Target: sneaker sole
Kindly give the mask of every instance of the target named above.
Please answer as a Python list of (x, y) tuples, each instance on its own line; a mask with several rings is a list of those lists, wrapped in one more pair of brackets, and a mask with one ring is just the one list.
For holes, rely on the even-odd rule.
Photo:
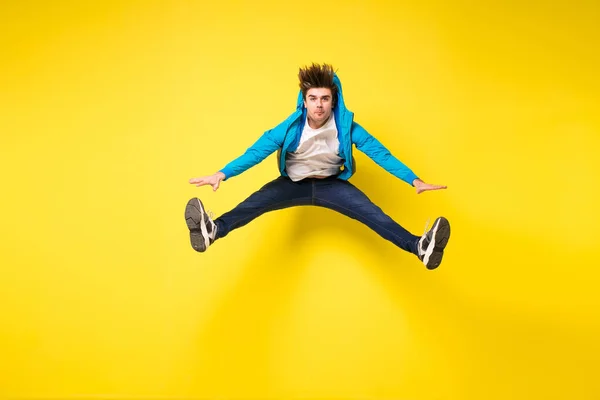
[(444, 250), (448, 242), (450, 235), (450, 226), (448, 220), (443, 217), (439, 217), (434, 224), (432, 238), (424, 257), (426, 267), (430, 270), (437, 268), (441, 263)]
[(193, 198), (188, 201), (185, 212), (186, 223), (190, 232), (190, 242), (193, 249), (199, 252), (203, 252), (207, 249), (209, 240), (206, 225), (204, 221), (204, 208), (202, 202), (197, 198)]

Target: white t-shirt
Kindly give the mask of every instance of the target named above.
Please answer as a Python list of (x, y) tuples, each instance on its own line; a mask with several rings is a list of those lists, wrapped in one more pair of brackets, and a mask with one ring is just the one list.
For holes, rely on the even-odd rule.
[(310, 176), (330, 176), (338, 174), (343, 163), (343, 159), (338, 156), (339, 152), (339, 146), (338, 133), (333, 112), (329, 119), (321, 128), (313, 129), (308, 125), (308, 119), (305, 123), (298, 147), (295, 152), (288, 152), (286, 155), (286, 171), (291, 180), (296, 182)]

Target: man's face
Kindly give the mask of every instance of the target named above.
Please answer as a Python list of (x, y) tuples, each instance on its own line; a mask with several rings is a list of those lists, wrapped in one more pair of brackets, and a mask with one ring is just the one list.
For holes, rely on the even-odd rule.
[(314, 129), (319, 128), (325, 124), (331, 115), (333, 103), (331, 88), (312, 88), (307, 91), (304, 101), (304, 106), (306, 107), (309, 121), (309, 126)]

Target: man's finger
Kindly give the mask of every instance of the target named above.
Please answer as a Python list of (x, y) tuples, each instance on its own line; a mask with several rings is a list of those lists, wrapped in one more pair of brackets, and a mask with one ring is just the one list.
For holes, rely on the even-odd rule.
[(446, 189), (447, 187), (448, 186), (438, 185), (426, 185), (428, 186), (418, 188), (417, 190), (417, 194), (419, 194), (425, 191), (436, 190), (442, 189)]

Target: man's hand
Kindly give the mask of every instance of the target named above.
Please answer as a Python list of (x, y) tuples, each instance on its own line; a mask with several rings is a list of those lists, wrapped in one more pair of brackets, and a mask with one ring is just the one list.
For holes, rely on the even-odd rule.
[(214, 192), (218, 189), (221, 181), (225, 179), (225, 175), (221, 172), (218, 172), (209, 176), (193, 178), (189, 180), (189, 184), (195, 184), (197, 187), (205, 185), (211, 185)]
[(426, 183), (419, 179), (415, 179), (413, 182), (413, 185), (416, 189), (417, 194), (419, 194), (425, 191), (433, 190), (446, 189), (447, 187), (448, 186), (438, 185), (434, 185)]

